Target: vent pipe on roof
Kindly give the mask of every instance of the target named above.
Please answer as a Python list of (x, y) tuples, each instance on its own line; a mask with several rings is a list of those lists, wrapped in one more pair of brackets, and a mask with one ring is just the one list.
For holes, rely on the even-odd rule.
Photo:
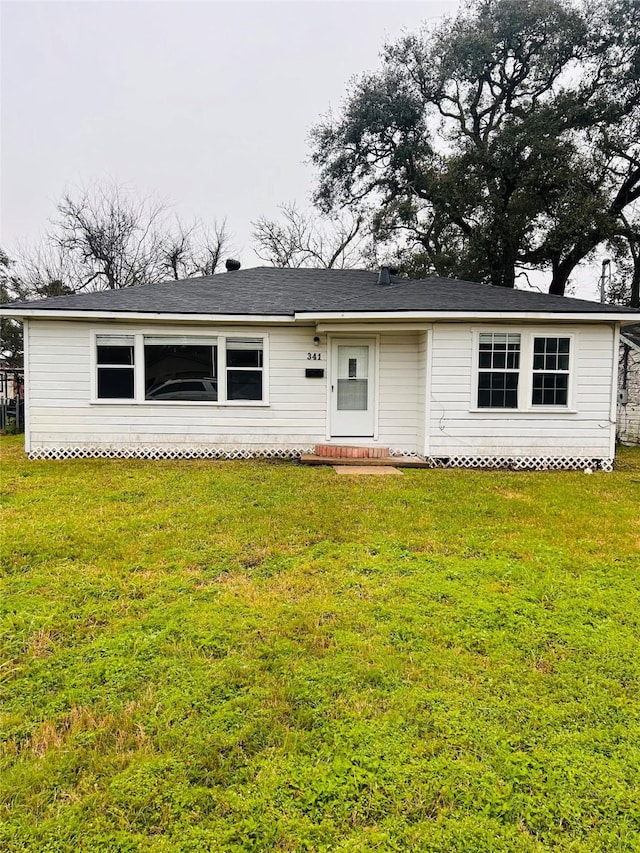
[(379, 271), (377, 283), (380, 285), (384, 285), (386, 286), (391, 284), (390, 275), (390, 271), (388, 266), (381, 266)]
[(391, 276), (397, 274), (398, 268), (394, 266), (388, 265), (384, 265), (380, 267), (377, 283), (380, 285), (384, 285), (386, 286), (391, 284)]
[(225, 267), (228, 272), (232, 271), (236, 271), (240, 269), (241, 265), (240, 261), (235, 259), (229, 258), (225, 262)]

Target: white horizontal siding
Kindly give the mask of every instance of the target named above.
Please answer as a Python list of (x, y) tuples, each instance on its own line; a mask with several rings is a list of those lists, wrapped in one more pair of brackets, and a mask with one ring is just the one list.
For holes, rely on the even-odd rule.
[[(225, 329), (226, 334), (269, 335), (269, 406), (240, 406), (91, 403), (91, 330), (99, 325), (87, 322), (30, 320), (29, 327), (29, 429), (32, 449), (49, 445), (142, 444), (176, 445), (205, 444), (218, 446), (265, 445), (307, 446), (326, 442), (328, 361), (326, 337), (317, 348), (313, 345), (314, 328), (297, 326)], [(610, 419), (613, 336), (611, 326), (596, 324), (561, 329), (574, 335), (574, 412), (473, 412), (473, 325), (460, 323), (435, 324), (431, 332), (396, 332), (379, 334), (377, 390), (377, 444), (420, 454), (428, 444), (430, 455), (559, 455), (608, 456), (612, 424)], [(184, 332), (183, 325), (151, 324), (136, 327), (114, 324), (101, 330), (168, 334)], [(307, 379), (304, 375), (306, 367), (325, 368), (325, 379)], [(525, 327), (538, 334), (558, 334), (558, 326)], [(321, 354), (321, 360), (307, 360), (308, 352)], [(371, 439), (355, 440), (350, 443), (371, 444)], [(429, 398), (424, 405), (428, 374)]]
[[(430, 454), (436, 456), (469, 455), (500, 455), (609, 456), (612, 424), (610, 419), (613, 360), (613, 331), (611, 325), (597, 324), (574, 326), (523, 326), (521, 331), (538, 335), (573, 334), (573, 411), (519, 411), (509, 412), (475, 411), (474, 342), (473, 330), (479, 328), (477, 324), (434, 324), (429, 407), (429, 434)], [(500, 331), (500, 325), (486, 324), (486, 331)]]
[[(30, 380), (28, 403), (31, 449), (54, 445), (139, 444), (235, 446), (249, 444), (308, 446), (326, 441), (328, 364), (326, 337), (317, 348), (313, 343), (314, 327), (274, 327), (225, 329), (225, 334), (269, 335), (269, 406), (158, 404), (91, 403), (91, 329), (119, 333), (183, 334), (184, 326), (161, 324), (135, 325), (33, 320), (29, 322)], [(417, 358), (417, 332), (380, 335), (378, 390), (378, 443), (415, 452), (417, 429), (424, 426), (424, 418), (418, 418)], [(307, 379), (304, 374), (307, 367), (325, 369), (325, 379)], [(215, 333), (214, 329), (198, 327), (199, 334)], [(320, 354), (321, 360), (307, 359), (307, 353)], [(352, 442), (372, 444), (371, 439)]]
[(419, 341), (419, 332), (404, 332), (396, 334), (381, 334), (379, 348), (378, 419), (378, 441), (380, 445), (411, 452), (417, 452), (419, 421), (418, 357)]

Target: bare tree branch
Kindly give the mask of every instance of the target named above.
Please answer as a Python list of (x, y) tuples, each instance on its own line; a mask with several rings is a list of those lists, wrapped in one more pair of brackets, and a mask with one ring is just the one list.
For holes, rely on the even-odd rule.
[(280, 205), (281, 221), (261, 217), (253, 222), (252, 242), (254, 250), (260, 258), (275, 266), (286, 267), (349, 268), (367, 265), (367, 259), (370, 253), (366, 242), (371, 237), (363, 228), (364, 218), (360, 214), (337, 217), (330, 221), (326, 218), (315, 217), (300, 210), (294, 202)]

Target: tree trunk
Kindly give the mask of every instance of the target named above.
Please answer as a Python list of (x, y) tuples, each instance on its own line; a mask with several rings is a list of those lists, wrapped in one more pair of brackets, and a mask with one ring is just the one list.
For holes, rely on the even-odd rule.
[(507, 288), (514, 289), (515, 285), (516, 273), (515, 269), (516, 263), (516, 251), (509, 245), (504, 245), (497, 250), (491, 259), (490, 276), (492, 285)]
[(631, 307), (640, 308), (640, 254), (634, 258), (634, 266), (631, 284), (630, 305)]
[(572, 259), (566, 259), (562, 262), (555, 260), (552, 263), (552, 279), (549, 288), (549, 293), (553, 295), (558, 295), (563, 296), (570, 276), (576, 264)]

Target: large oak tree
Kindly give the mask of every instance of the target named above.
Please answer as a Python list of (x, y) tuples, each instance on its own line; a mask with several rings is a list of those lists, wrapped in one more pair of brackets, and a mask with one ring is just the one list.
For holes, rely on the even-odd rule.
[(363, 76), (354, 83), (338, 116), (329, 116), (312, 130), (313, 160), (321, 173), (316, 200), (326, 212), (346, 206), (369, 210), (377, 239), (391, 241), (409, 253), (414, 270), (490, 282), (513, 288), (519, 267), (550, 270), (549, 291), (561, 295), (575, 266), (606, 241), (625, 239), (631, 208), (640, 196), (640, 5), (639, 0), (596, 0), (580, 7), (563, 0), (475, 0), (465, 10), (436, 29), (407, 36), (385, 48), (380, 71)]

